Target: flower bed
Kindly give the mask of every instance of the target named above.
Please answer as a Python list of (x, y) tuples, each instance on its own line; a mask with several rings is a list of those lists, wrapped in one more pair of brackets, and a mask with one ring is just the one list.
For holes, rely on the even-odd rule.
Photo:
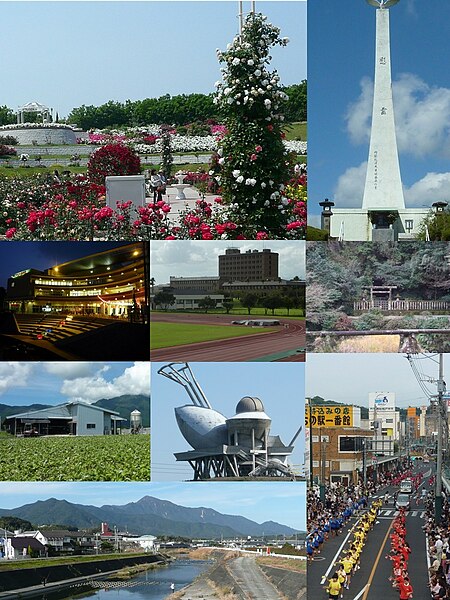
[[(289, 199), (286, 209), (286, 220), (282, 229), (277, 232), (236, 223), (231, 216), (229, 207), (224, 205), (220, 196), (210, 203), (199, 197), (194, 208), (185, 210), (178, 222), (171, 215), (171, 206), (164, 201), (149, 204), (136, 210), (130, 202), (119, 202), (115, 210), (105, 205), (105, 187), (89, 181), (86, 176), (80, 175), (71, 180), (55, 183), (50, 173), (25, 179), (6, 179), (0, 182), (0, 196), (3, 200), (0, 216), (0, 233), (10, 240), (115, 240), (184, 239), (304, 239), (306, 220), (306, 176), (291, 180), (286, 187), (286, 194)], [(207, 174), (188, 173), (186, 179), (198, 187), (212, 185), (215, 181)]]

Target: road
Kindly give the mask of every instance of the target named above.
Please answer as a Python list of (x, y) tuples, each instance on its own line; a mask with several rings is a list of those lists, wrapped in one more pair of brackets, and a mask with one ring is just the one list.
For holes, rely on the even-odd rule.
[[(393, 494), (399, 489), (391, 486), (379, 490), (371, 500), (384, 496), (385, 492), (389, 493), (389, 503), (383, 506), (373, 530), (369, 534), (361, 556), (361, 567), (352, 578), (350, 590), (344, 590), (344, 600), (398, 600), (399, 594), (392, 586), (388, 578), (392, 575), (391, 561), (386, 557), (390, 550), (390, 534), (393, 521), (398, 512), (394, 507)], [(428, 579), (425, 538), (422, 528), (424, 523), (425, 507), (421, 501), (416, 505), (415, 495), (406, 518), (406, 538), (411, 548), (409, 563), (409, 573), (414, 592), (414, 599), (426, 600), (430, 598)], [(342, 534), (325, 542), (321, 554), (308, 565), (308, 597), (315, 600), (326, 599), (328, 596), (324, 588), (328, 583), (323, 576), (331, 577), (335, 571), (334, 563), (342, 553), (341, 548), (347, 548), (346, 538), (357, 519), (352, 518)], [(414, 474), (423, 471), (424, 477), (420, 492), (424, 486), (428, 490), (428, 479), (432, 472), (430, 464), (415, 466)]]
[(248, 599), (261, 600), (279, 600), (283, 597), (280, 594), (260, 569), (253, 557), (247, 557), (243, 556), (235, 559), (227, 564), (227, 568), (230, 573)]
[[(295, 351), (304, 348), (305, 340), (305, 328), (304, 321), (296, 320), (281, 320), (282, 325), (278, 330), (271, 332), (263, 331), (257, 334), (225, 339), (164, 348), (150, 351), (151, 360), (156, 362), (173, 361), (188, 362), (249, 361), (264, 358), (268, 361), (287, 361), (304, 362), (304, 353)], [(199, 315), (188, 313), (184, 314), (176, 313), (152, 313), (151, 322), (164, 322), (212, 325), (231, 324), (231, 321), (236, 320), (236, 316), (211, 314)]]

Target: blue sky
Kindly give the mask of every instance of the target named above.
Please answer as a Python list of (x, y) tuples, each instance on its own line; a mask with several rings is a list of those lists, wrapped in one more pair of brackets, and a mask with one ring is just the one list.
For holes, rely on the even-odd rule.
[[(336, 202), (336, 207), (361, 206), (365, 172), (363, 163), (367, 161), (375, 46), (375, 9), (362, 0), (343, 1), (315, 0), (308, 5), (308, 53), (309, 57), (308, 106), (309, 207), (311, 216), (320, 213), (317, 203), (326, 197)], [(390, 9), (391, 54), (394, 100), (401, 170), (407, 206), (428, 206), (436, 200), (450, 200), (450, 72), (448, 68), (450, 7), (448, 0), (435, 0), (431, 3), (417, 0), (402, 0)], [(317, 220), (310, 217), (311, 225), (317, 224)]]
[(275, 521), (299, 530), (305, 530), (305, 482), (250, 483), (246, 482), (178, 483), (137, 483), (133, 482), (115, 483), (62, 482), (58, 483), (42, 482), (33, 482), (19, 483), (7, 482), (0, 484), (0, 508), (7, 509), (17, 507), (40, 500), (45, 500), (52, 497), (74, 503), (99, 506), (106, 504), (122, 505), (131, 502), (135, 502), (147, 495), (170, 501), (186, 507), (208, 507), (226, 514), (241, 515), (260, 523), (269, 520)]
[[(280, 435), (283, 442), (288, 445), (298, 428), (304, 421), (304, 363), (195, 363), (191, 368), (213, 408), (228, 417), (234, 416), (237, 403), (245, 395), (260, 397), (267, 413), (272, 420), (271, 435)], [(193, 473), (191, 467), (175, 460), (173, 453), (192, 450), (178, 429), (174, 412), (175, 407), (191, 404), (186, 392), (181, 386), (156, 373), (166, 363), (151, 363), (152, 419), (152, 480), (163, 481), (191, 479)], [(304, 441), (304, 430), (296, 441), (291, 463), (303, 465)]]
[[(3, 60), (0, 75), (0, 104), (14, 109), (30, 101), (38, 101), (58, 111), (60, 117), (67, 116), (71, 109), (83, 105), (99, 105), (110, 100), (121, 101), (188, 93), (211, 93), (220, 75), (215, 49), (224, 49), (238, 31), (238, 2), (233, 0), (223, 1), (95, 2), (1, 2), (2, 34), (0, 40), (0, 54)], [(271, 22), (281, 28), (283, 37), (289, 37), (291, 41), (286, 48), (275, 48), (273, 66), (278, 69), (284, 84), (298, 83), (306, 77), (306, 2), (257, 1), (256, 10), (265, 13)], [(250, 2), (245, 2), (245, 10), (249, 10)]]
[[(401, 407), (429, 405), (429, 397), (423, 392), (416, 379), (405, 354), (335, 354), (331, 355), (327, 354), (311, 353), (307, 359), (306, 397), (320, 396), (327, 400), (333, 400), (338, 402), (368, 406), (368, 393), (373, 392), (394, 392), (396, 396), (396, 405)], [(431, 378), (438, 379), (438, 355), (418, 355), (416, 364), (423, 375), (423, 379)], [(450, 368), (450, 355), (444, 355), (444, 380)], [(426, 383), (426, 387), (429, 394), (436, 394), (436, 384)]]
[(100, 399), (116, 397), (125, 394), (142, 394), (149, 395), (150, 377), (150, 363), (114, 362), (109, 363), (87, 362), (5, 362), (0, 362), (0, 404), (19, 406), (40, 403), (38, 404), (56, 405), (67, 401), (76, 399), (88, 402), (94, 402)]

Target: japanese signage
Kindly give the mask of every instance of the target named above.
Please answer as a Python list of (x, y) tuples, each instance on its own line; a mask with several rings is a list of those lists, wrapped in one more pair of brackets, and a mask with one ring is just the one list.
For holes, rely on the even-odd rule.
[(338, 427), (342, 426), (349, 427), (353, 427), (353, 406), (347, 406), (341, 405), (339, 406), (320, 406), (306, 407), (305, 422), (306, 427), (310, 427), (309, 419), (311, 410), (311, 427)]

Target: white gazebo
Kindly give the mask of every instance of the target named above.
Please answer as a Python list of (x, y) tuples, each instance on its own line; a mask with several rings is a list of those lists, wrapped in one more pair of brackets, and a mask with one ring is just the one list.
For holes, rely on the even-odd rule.
[(30, 102), (18, 108), (17, 115), (17, 123), (20, 124), (24, 123), (24, 113), (38, 113), (42, 118), (42, 123), (48, 123), (53, 115), (53, 109), (46, 106), (40, 103), (36, 102)]

